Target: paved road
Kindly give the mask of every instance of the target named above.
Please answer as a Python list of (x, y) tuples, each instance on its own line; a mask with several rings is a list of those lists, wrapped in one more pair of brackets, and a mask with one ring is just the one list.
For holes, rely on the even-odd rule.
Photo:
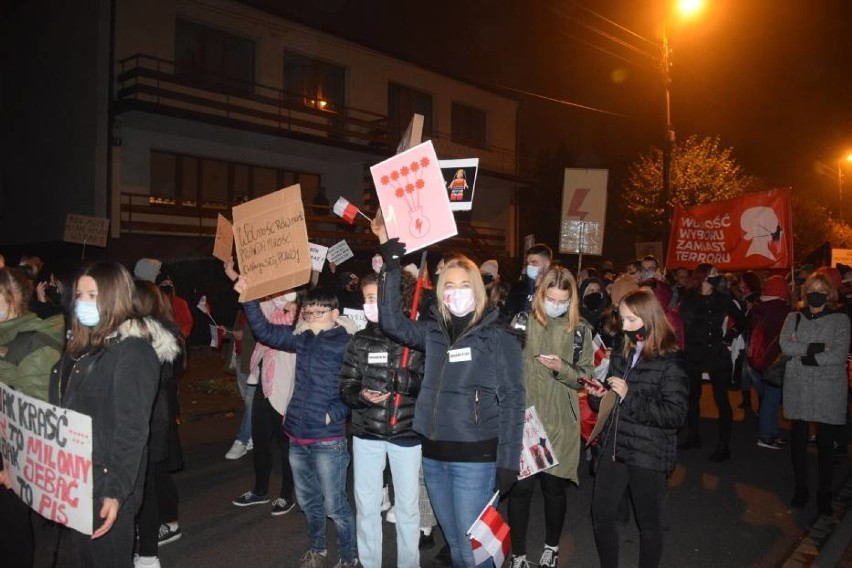
[[(788, 506), (793, 484), (789, 453), (756, 447), (756, 418), (736, 411), (731, 461), (720, 465), (707, 460), (712, 447), (680, 453), (679, 465), (670, 480), (665, 512), (666, 537), (662, 565), (668, 567), (724, 567), (777, 566), (787, 559), (816, 516), (815, 502), (803, 511), (791, 511)], [(308, 547), (304, 517), (297, 509), (284, 517), (271, 517), (267, 505), (245, 508), (233, 507), (230, 500), (252, 487), (253, 476), (250, 455), (234, 462), (223, 459), (238, 425), (237, 417), (219, 417), (184, 424), (182, 432), (187, 468), (176, 476), (181, 496), (181, 525), (185, 537), (160, 549), (163, 568), (206, 567), (284, 568), (298, 565), (298, 558)], [(563, 566), (582, 567), (598, 566), (589, 514), (593, 481), (583, 466), (580, 486), (569, 489), (569, 509), (560, 547)], [(539, 558), (544, 536), (540, 491), (535, 492), (528, 550), (531, 561)], [(638, 555), (638, 532), (633, 522), (621, 528), (622, 566), (636, 566)], [(703, 439), (710, 442), (715, 436), (710, 390), (703, 394)], [(385, 566), (395, 566), (393, 525), (385, 523)], [(840, 460), (835, 470), (835, 485), (841, 485), (851, 474), (848, 460)], [(423, 554), (422, 566), (439, 566), (432, 557), (441, 545), (440, 536), (436, 548)], [(329, 523), (330, 566), (336, 561), (333, 526)], [(815, 453), (812, 457), (812, 480), (816, 479)], [(739, 404), (740, 393), (731, 393), (732, 403)], [(279, 483), (274, 472), (271, 487)]]

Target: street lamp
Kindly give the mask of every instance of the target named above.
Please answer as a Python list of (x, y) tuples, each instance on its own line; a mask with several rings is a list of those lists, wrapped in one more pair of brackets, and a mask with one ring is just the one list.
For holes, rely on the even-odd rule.
[[(675, 138), (675, 133), (671, 119), (671, 98), (670, 93), (671, 77), (670, 73), (671, 67), (671, 51), (667, 32), (669, 18), (668, 13), (663, 22), (662, 37), (662, 56), (663, 78), (665, 93), (665, 108), (666, 130), (663, 148), (662, 165), (663, 189), (662, 194), (664, 209), (662, 242), (664, 255), (667, 253), (669, 233), (672, 214), (670, 203), (671, 197), (671, 171), (672, 151)], [(693, 18), (704, 9), (704, 0), (677, 0), (672, 11), (683, 19)]]
[(848, 163), (852, 163), (852, 152), (849, 153), (839, 158), (837, 164), (837, 173), (838, 195), (838, 215), (840, 220), (844, 220), (843, 193), (843, 168), (844, 162)]

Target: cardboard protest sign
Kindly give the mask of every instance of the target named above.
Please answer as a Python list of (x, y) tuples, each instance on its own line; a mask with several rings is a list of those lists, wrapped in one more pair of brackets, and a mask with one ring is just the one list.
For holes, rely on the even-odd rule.
[(297, 184), (233, 207), (234, 230), (237, 256), (241, 272), (248, 279), (248, 287), (239, 300), (244, 302), (305, 284), (310, 279), (311, 265), (304, 211), (302, 203), (300, 186)]
[(379, 199), (389, 239), (397, 237), (405, 245), (409, 253), (456, 235), (457, 231), (455, 220), (451, 210), (437, 158), (430, 140), (403, 153), (382, 162), (370, 168)]
[(66, 219), (63, 241), (73, 243), (102, 247), (106, 247), (110, 222), (108, 218), (93, 217), (73, 214), (67, 214)]
[(0, 451), (14, 491), (24, 503), (44, 517), (85, 534), (93, 534), (93, 502), (92, 423), (91, 418), (83, 414), (54, 406), (11, 389), (0, 382)]
[(217, 221), (217, 225), (214, 243), (213, 256), (225, 262), (233, 260), (233, 228), (230, 222), (222, 215), (218, 213)]
[(323, 268), (329, 249), (330, 248), (313, 243), (309, 243), (309, 248), (311, 260), (311, 269), (314, 271), (321, 272)]
[(343, 308), (343, 315), (348, 317), (354, 321), (357, 326), (358, 331), (363, 330), (367, 325), (367, 321), (365, 314), (363, 310), (358, 310), (350, 308)]
[(408, 150), (420, 144), (422, 140), (422, 135), (424, 123), (425, 120), (423, 115), (414, 113), (396, 149), (396, 153), (399, 154)]
[(562, 207), (559, 249), (561, 253), (601, 255), (604, 240), (607, 196), (608, 170), (600, 169), (566, 168), (564, 173)]
[(792, 268), (793, 256), (793, 238), (791, 193), (789, 189), (774, 189), (745, 195), (741, 197), (698, 206), (687, 209), (677, 208), (674, 213), (668, 247), (666, 266), (692, 269), (702, 263), (714, 264), (720, 271), (787, 269)]
[(479, 161), (478, 157), (469, 159), (440, 160), (439, 164), (445, 183), (451, 209), (455, 211), (468, 211), (472, 209), (472, 205)]
[(329, 262), (333, 263), (338, 266), (350, 258), (354, 257), (354, 254), (348, 244), (345, 240), (342, 240), (329, 248), (327, 257)]
[(534, 406), (530, 406), (525, 410), (523, 436), (523, 443), (520, 460), (520, 469), (518, 479), (523, 479), (559, 464), (559, 461), (553, 452), (551, 442), (538, 416)]

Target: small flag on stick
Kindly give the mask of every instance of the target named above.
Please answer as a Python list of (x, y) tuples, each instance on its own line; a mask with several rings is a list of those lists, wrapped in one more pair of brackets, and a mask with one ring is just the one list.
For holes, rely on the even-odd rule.
[(495, 508), (495, 502), (500, 492), (496, 492), (482, 512), (467, 532), (473, 550), (474, 560), (477, 566), (489, 559), (493, 560), (495, 568), (503, 565), (504, 561), (510, 550), (510, 527)]
[(372, 220), (364, 214), (355, 206), (343, 197), (339, 197), (334, 205), (333, 210), (334, 213), (346, 221), (350, 224), (353, 224), (356, 215), (360, 214), (369, 221)]
[(213, 324), (213, 325), (218, 326), (218, 324), (213, 317), (211, 311), (210, 305), (207, 300), (206, 295), (202, 295), (199, 300), (198, 304), (195, 306), (203, 313), (204, 313)]

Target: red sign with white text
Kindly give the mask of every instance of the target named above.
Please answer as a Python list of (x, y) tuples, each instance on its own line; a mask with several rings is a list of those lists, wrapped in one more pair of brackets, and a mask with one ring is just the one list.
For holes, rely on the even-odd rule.
[(702, 263), (714, 264), (720, 271), (786, 269), (792, 267), (792, 217), (791, 194), (789, 189), (775, 189), (746, 195), (737, 198), (685, 209), (677, 208), (673, 218), (667, 253), (667, 268), (683, 267), (691, 270)]

